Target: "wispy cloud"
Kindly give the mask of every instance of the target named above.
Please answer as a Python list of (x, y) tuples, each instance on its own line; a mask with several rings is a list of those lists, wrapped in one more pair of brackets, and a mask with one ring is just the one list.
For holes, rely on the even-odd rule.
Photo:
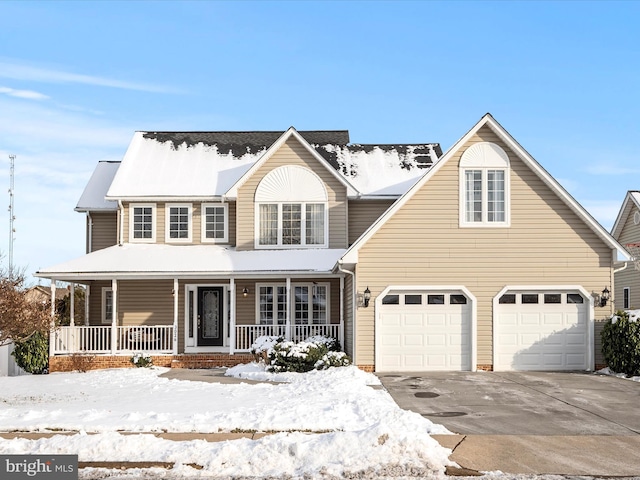
[(14, 61), (4, 59), (0, 59), (0, 77), (16, 80), (31, 81), (46, 83), (81, 84), (98, 86), (121, 89), (141, 91), (157, 93), (166, 93), (179, 94), (184, 92), (176, 88), (155, 84), (142, 83), (126, 81), (98, 76), (75, 73), (54, 69), (22, 64)]
[(34, 100), (45, 100), (51, 97), (44, 94), (34, 91), (30, 90), (22, 90), (5, 87), (0, 87), (0, 94), (4, 94), (13, 97)]
[(594, 175), (603, 175), (616, 176), (636, 174), (640, 174), (640, 168), (634, 167), (621, 166), (611, 162), (603, 162), (603, 163), (587, 165), (586, 169), (587, 173)]

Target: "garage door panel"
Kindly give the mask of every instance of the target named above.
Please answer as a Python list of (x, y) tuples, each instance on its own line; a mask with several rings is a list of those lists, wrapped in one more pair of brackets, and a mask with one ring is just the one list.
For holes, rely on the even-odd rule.
[[(529, 370), (550, 370), (587, 369), (589, 354), (589, 302), (573, 304), (566, 303), (567, 294), (560, 293), (561, 303), (532, 304), (520, 303), (498, 304), (495, 312), (496, 330), (496, 353), (494, 365), (498, 369)], [(543, 292), (539, 292), (539, 299), (545, 298)]]
[[(376, 369), (380, 371), (459, 370), (470, 370), (471, 332), (471, 306), (467, 304), (450, 304), (449, 294), (445, 294), (445, 304), (428, 304), (426, 291), (423, 296), (423, 304), (403, 305), (403, 292), (399, 292), (400, 300), (398, 304), (382, 304), (378, 315), (377, 336), (381, 341), (376, 348), (380, 348)], [(393, 342), (386, 340), (389, 335), (395, 338)], [(400, 337), (400, 345), (395, 339)]]
[(383, 335), (380, 337), (380, 341), (383, 346), (400, 346), (402, 345), (401, 340), (401, 336), (399, 335), (394, 335), (386, 334), (388, 335)]

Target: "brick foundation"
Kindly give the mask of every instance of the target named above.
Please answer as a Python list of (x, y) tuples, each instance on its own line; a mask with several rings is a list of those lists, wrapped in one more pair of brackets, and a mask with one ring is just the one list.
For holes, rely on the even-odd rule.
[[(253, 354), (238, 354), (234, 355), (224, 354), (193, 354), (191, 355), (165, 355), (151, 356), (154, 366), (177, 368), (202, 368), (227, 367), (248, 363), (254, 360)], [(49, 357), (49, 372), (68, 372), (78, 370), (95, 370), (115, 368), (130, 368), (134, 367), (130, 360), (131, 356), (125, 355), (65, 355)]]
[(373, 365), (356, 365), (358, 368), (366, 372), (371, 373), (375, 372), (375, 366)]

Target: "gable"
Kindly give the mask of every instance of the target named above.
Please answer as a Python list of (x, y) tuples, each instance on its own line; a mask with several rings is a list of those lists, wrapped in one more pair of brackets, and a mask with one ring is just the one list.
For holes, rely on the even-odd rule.
[[(371, 239), (373, 235), (392, 219), (405, 204), (422, 189), (437, 189), (443, 181), (438, 174), (444, 167), (456, 172), (456, 178), (449, 178), (445, 188), (447, 193), (444, 197), (435, 198), (432, 203), (423, 205), (426, 210), (437, 210), (441, 207), (459, 209), (459, 193), (458, 167), (461, 155), (471, 146), (479, 142), (491, 142), (500, 145), (510, 158), (519, 160), (522, 175), (531, 178), (530, 182), (537, 178), (536, 183), (537, 187), (532, 189), (529, 195), (533, 198), (543, 199), (543, 204), (551, 206), (553, 211), (559, 213), (567, 209), (575, 214), (570, 224), (572, 229), (582, 232), (591, 232), (610, 249), (616, 249), (625, 257), (626, 253), (619, 243), (600, 226), (586, 210), (580, 205), (496, 122), (488, 113), (466, 134), (404, 195), (373, 225), (352, 245), (340, 262), (350, 264), (358, 263), (358, 251)], [(442, 214), (446, 221), (458, 225), (458, 216)], [(510, 191), (512, 202), (518, 199), (518, 189)], [(536, 214), (531, 208), (529, 213), (534, 219)], [(517, 203), (526, 207), (527, 202)], [(495, 227), (489, 231), (496, 231)]]
[(636, 191), (629, 191), (626, 195), (617, 218), (612, 229), (612, 235), (622, 244), (640, 242), (640, 192)]
[(334, 170), (324, 164), (294, 136), (290, 136), (263, 162), (247, 177), (237, 191), (237, 231), (236, 244), (238, 249), (252, 249), (254, 245), (255, 232), (254, 209), (257, 194), (261, 195), (259, 188), (266, 188), (261, 182), (266, 176), (268, 184), (270, 176), (275, 172), (296, 171), (306, 178), (314, 178), (319, 180), (326, 191), (320, 193), (320, 188), (315, 182), (308, 192), (296, 190), (296, 198), (300, 200), (300, 195), (313, 195), (307, 199), (312, 200), (322, 194), (329, 204), (329, 248), (346, 248), (347, 242), (347, 187), (335, 174)]

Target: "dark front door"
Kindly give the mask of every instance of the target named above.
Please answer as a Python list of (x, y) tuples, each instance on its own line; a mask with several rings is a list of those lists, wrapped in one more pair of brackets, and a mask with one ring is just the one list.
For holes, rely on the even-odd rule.
[(223, 297), (223, 287), (198, 287), (198, 305), (197, 330), (198, 346), (224, 346), (224, 335), (223, 320), (224, 316)]

